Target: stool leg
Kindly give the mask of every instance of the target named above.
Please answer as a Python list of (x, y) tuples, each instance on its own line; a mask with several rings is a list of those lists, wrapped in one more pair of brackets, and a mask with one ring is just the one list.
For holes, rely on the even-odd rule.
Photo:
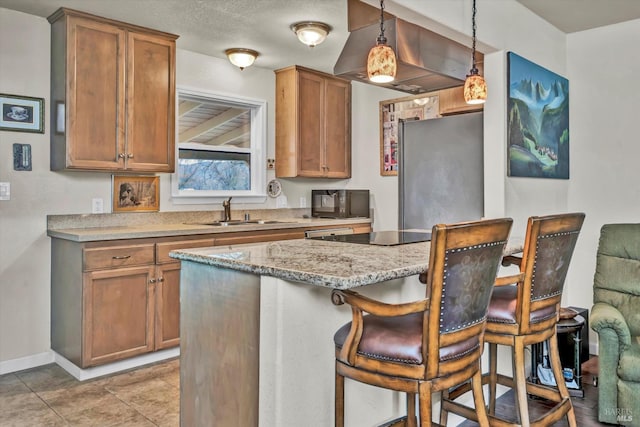
[(559, 393), (562, 400), (568, 400), (569, 409), (567, 413), (567, 419), (570, 427), (577, 427), (574, 409), (571, 400), (568, 389), (566, 385), (562, 371), (561, 361), (560, 360), (557, 338), (557, 334), (554, 333), (549, 339), (549, 354), (551, 365), (556, 382)]
[(516, 337), (513, 349), (513, 378), (516, 391), (516, 401), (518, 409), (518, 413), (520, 420), (520, 425), (524, 427), (529, 427), (530, 423), (527, 398), (526, 381), (524, 358), (524, 342), (520, 337)]
[(344, 377), (336, 371), (335, 378), (335, 427), (344, 427)]
[(475, 373), (472, 379), (472, 385), (475, 407), (478, 418), (478, 422), (481, 427), (488, 427), (489, 423), (484, 400), (482, 385), (482, 375), (480, 369)]
[(497, 344), (493, 343), (489, 343), (489, 414), (495, 415), (496, 402), (497, 384)]
[(419, 384), (419, 402), (420, 424), (421, 427), (428, 427), (432, 426), (432, 390), (431, 383), (421, 382)]
[(406, 423), (407, 427), (417, 427), (417, 424), (415, 408), (415, 403), (416, 393), (406, 393), (406, 397), (407, 401), (406, 400), (407, 412), (407, 419)]
[(443, 409), (443, 403), (444, 401), (449, 399), (450, 398), (449, 389), (444, 389), (441, 394), (440, 415), (440, 421), (439, 421), (442, 426), (446, 426), (448, 421), (448, 411), (445, 409)]

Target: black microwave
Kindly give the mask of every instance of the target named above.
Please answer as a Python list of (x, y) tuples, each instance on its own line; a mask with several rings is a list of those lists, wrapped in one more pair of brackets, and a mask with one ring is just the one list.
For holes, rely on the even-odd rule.
[(312, 190), (312, 217), (333, 218), (340, 218), (369, 217), (369, 190), (357, 190), (344, 189), (340, 190)]

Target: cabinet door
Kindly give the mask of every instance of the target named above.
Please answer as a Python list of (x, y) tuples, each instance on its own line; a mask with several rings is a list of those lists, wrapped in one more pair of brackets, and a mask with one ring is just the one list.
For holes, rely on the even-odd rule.
[(349, 83), (337, 80), (327, 79), (325, 87), (325, 117), (324, 140), (324, 160), (325, 175), (330, 178), (349, 178), (351, 175), (351, 107), (350, 102), (351, 86)]
[(83, 290), (83, 367), (91, 366), (113, 361), (152, 351), (154, 336), (154, 314), (155, 302), (153, 278), (155, 270), (155, 266), (143, 266), (90, 272), (84, 273)]
[(299, 71), (298, 78), (298, 110), (298, 163), (299, 167), (298, 176), (313, 177), (324, 176), (324, 133), (325, 129), (324, 122), (324, 79), (316, 74)]
[(124, 152), (125, 53), (126, 39), (125, 31), (114, 26), (77, 17), (68, 17), (66, 80), (66, 168), (75, 169), (113, 170), (124, 167), (124, 160), (118, 156)]
[(175, 263), (157, 266), (156, 299), (155, 340), (155, 350), (171, 347), (179, 345), (180, 335), (180, 262), (173, 262)]
[(174, 112), (175, 94), (175, 41), (129, 31), (128, 40), (127, 85), (127, 128), (126, 169), (139, 171), (174, 172), (174, 147), (175, 140), (174, 133), (175, 116)]

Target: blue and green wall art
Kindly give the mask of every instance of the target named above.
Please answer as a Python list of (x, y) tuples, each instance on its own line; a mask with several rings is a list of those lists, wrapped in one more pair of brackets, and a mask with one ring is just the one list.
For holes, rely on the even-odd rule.
[(508, 52), (508, 129), (508, 177), (524, 177), (569, 179), (569, 83), (567, 79), (540, 66), (512, 52)]

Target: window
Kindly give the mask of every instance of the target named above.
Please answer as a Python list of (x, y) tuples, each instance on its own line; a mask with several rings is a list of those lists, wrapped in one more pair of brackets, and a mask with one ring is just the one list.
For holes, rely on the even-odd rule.
[(265, 197), (266, 163), (266, 101), (232, 97), (225, 95), (179, 88), (177, 110), (177, 152), (176, 171), (172, 177), (172, 195), (176, 203), (214, 203), (231, 196), (242, 202), (263, 202)]

